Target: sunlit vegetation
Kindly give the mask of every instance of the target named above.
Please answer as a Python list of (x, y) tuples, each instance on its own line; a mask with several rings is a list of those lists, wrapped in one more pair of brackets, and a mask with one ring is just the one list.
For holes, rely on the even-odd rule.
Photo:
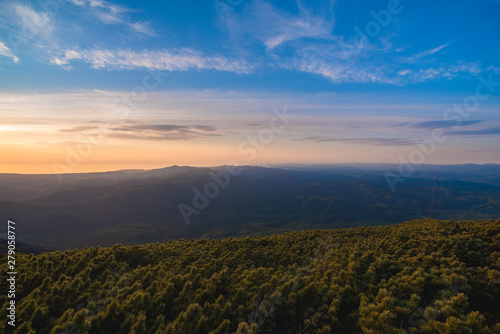
[[(112, 247), (50, 252), (37, 255), (17, 255), (17, 333), (299, 333), (500, 333), (500, 302), (500, 221), (442, 221), (423, 219), (390, 226), (304, 231), (236, 239), (212, 240), (182, 240), (136, 246), (116, 245)], [(1, 294), (0, 326), (6, 329), (6, 294)], [(0, 285), (2, 291), (7, 291), (7, 283), (3, 279)]]

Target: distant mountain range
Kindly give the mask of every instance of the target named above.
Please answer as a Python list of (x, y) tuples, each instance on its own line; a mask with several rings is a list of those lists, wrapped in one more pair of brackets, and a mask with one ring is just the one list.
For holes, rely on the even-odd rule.
[(251, 166), (239, 167), (222, 166), (213, 168), (181, 167), (177, 166), (147, 171), (139, 170), (63, 175), (61, 183), (55, 175), (0, 174), (0, 219), (16, 221), (16, 234), (19, 241), (50, 248), (63, 249), (90, 246), (109, 246), (117, 243), (130, 244), (154, 242), (169, 239), (211, 237), (215, 238), (264, 234), (309, 228), (345, 227), (365, 225), (384, 225), (424, 217), (459, 220), (470, 219), (498, 219), (500, 215), (500, 165), (421, 165), (407, 177), (394, 184), (394, 192), (387, 184), (387, 175), (398, 175), (398, 165), (363, 165), (292, 165), (263, 168)]

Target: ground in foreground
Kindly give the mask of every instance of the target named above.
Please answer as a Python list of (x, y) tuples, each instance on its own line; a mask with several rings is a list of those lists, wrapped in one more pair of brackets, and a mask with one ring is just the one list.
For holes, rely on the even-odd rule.
[[(500, 221), (440, 221), (427, 219), (407, 222), (392, 226), (303, 231), (260, 237), (218, 240), (183, 240), (140, 246), (120, 246), (17, 256), (16, 320), (18, 333), (151, 333), (456, 333), (499, 333), (500, 267)], [(7, 327), (7, 296), (2, 294), (0, 316), (2, 329)], [(1, 291), (9, 290), (4, 279), (0, 284)]]

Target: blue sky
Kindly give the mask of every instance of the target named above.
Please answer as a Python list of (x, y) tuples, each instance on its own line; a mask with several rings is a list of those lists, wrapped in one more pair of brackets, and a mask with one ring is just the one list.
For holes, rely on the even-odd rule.
[[(79, 129), (89, 130), (92, 124), (109, 118), (109, 111), (117, 99), (143, 84), (146, 75), (161, 74), (163, 80), (132, 108), (126, 118), (115, 119), (103, 142), (72, 171), (98, 170), (112, 166), (154, 167), (173, 163), (202, 165), (223, 163), (230, 159), (243, 159), (236, 148), (253, 133), (265, 128), (274, 108), (286, 108), (298, 117), (263, 149), (251, 163), (320, 162), (394, 162), (418, 148), (415, 143), (429, 137), (433, 126), (444, 128), (451, 139), (439, 145), (441, 152), (427, 156), (425, 163), (500, 162), (497, 145), (500, 132), (498, 88), (493, 84), (500, 81), (500, 2), (492, 0), (468, 1), (273, 1), (251, 0), (181, 1), (150, 1), (45, 0), (41, 1), (2, 1), (0, 13), (0, 114), (2, 121), (0, 146), (12, 160), (4, 161), (2, 170), (43, 170), (55, 160), (65, 160), (65, 148), (83, 141)], [(99, 163), (98, 151), (123, 153), (146, 145), (153, 151), (164, 150), (169, 159), (116, 160)], [(485, 94), (473, 111), (460, 114), (460, 124), (449, 120), (446, 110), (469, 99), (485, 81), (491, 85), (479, 89)], [(46, 158), (20, 163), (12, 151), (46, 152)], [(212, 147), (215, 155), (205, 156), (206, 147)], [(141, 124), (125, 129), (122, 122)]]

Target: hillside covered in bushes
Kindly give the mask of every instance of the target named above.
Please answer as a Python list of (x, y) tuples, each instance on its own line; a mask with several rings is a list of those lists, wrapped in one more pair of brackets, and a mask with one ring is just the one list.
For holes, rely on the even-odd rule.
[[(427, 219), (407, 222), (391, 226), (302, 231), (238, 239), (210, 240), (182, 240), (136, 246), (121, 246), (50, 252), (37, 255), (16, 255), (18, 275), (16, 297), (17, 333), (307, 333), (500, 333), (500, 221), (442, 221)], [(3, 292), (0, 297), (0, 320), (2, 328), (7, 328), (7, 297)], [(8, 291), (7, 280), (1, 280), (1, 291)], [(7, 271), (5, 257), (2, 261), (3, 273)]]

